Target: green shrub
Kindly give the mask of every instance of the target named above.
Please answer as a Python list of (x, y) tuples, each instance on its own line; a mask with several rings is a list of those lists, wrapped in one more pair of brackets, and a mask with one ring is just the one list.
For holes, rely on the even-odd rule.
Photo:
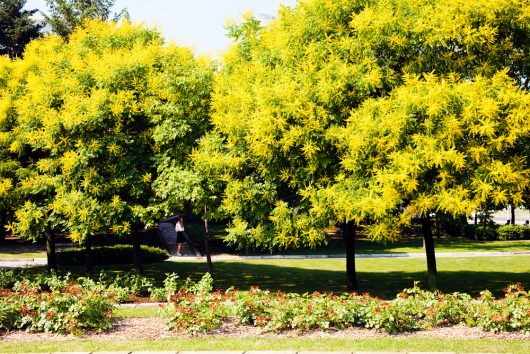
[(260, 327), (267, 331), (278, 332), (291, 329), (304, 331), (313, 329), (344, 328), (351, 326), (381, 330), (392, 333), (429, 329), (437, 327), (461, 324), (480, 328), (486, 331), (515, 331), (530, 332), (530, 294), (523, 289), (519, 283), (507, 288), (505, 298), (497, 300), (486, 290), (479, 299), (474, 299), (467, 294), (458, 293), (446, 294), (422, 290), (415, 285), (412, 289), (406, 289), (390, 302), (364, 294), (347, 293), (340, 295), (325, 293), (302, 294), (277, 292), (273, 293), (254, 287), (247, 292), (204, 292), (193, 294), (184, 289), (172, 296), (162, 311), (168, 322), (170, 328), (195, 334), (209, 331), (218, 327), (224, 317), (231, 316), (237, 318), (240, 323)]
[(519, 225), (504, 225), (497, 228), (498, 235), (498, 239), (503, 240), (521, 240), (530, 239), (530, 227)]
[(478, 225), (480, 226), (475, 226), (474, 231), (474, 238), (478, 240), (496, 240), (498, 239), (498, 235), (497, 230), (495, 227), (491, 226), (486, 226)]
[(23, 281), (16, 283), (12, 291), (4, 289), (0, 294), (0, 328), (5, 330), (22, 329), (30, 331), (79, 334), (86, 330), (103, 330), (111, 327), (111, 320), (114, 301), (111, 293), (95, 290), (89, 290), (77, 283), (69, 283), (60, 290), (49, 291), (41, 291), (33, 284), (27, 284)]
[(468, 325), (476, 326), (486, 331), (497, 332), (522, 331), (528, 334), (530, 331), (530, 294), (524, 290), (521, 284), (517, 283), (508, 287), (505, 291), (506, 293), (503, 299), (496, 300), (488, 290), (481, 292), (480, 298), (471, 305), (469, 320)]
[[(124, 273), (116, 274), (103, 271), (100, 272), (96, 283), (108, 290), (114, 292), (117, 302), (123, 302), (129, 300), (132, 295), (139, 296), (149, 296), (154, 286), (154, 279), (134, 273)], [(90, 279), (83, 279), (83, 282), (93, 281)]]
[[(219, 291), (212, 293), (213, 279), (209, 273), (206, 273), (200, 281), (194, 284), (187, 280), (188, 288), (183, 288), (177, 292), (169, 296), (167, 305), (161, 308), (161, 314), (167, 321), (168, 328), (182, 332), (187, 332), (193, 334), (202, 333), (213, 330), (220, 327), (221, 319), (229, 314), (225, 303), (226, 299), (226, 293)], [(166, 288), (174, 286), (179, 283), (173, 274), (166, 286)]]
[[(117, 245), (113, 246), (94, 247), (91, 254), (93, 264), (101, 265), (114, 264), (130, 264), (134, 262), (133, 246), (129, 245)], [(85, 263), (85, 250), (81, 248), (73, 248), (57, 252), (58, 263), (62, 265), (79, 265)], [(159, 248), (152, 247), (141, 245), (141, 258), (143, 263), (149, 263), (160, 262), (170, 257), (166, 251)]]
[(15, 283), (18, 279), (16, 273), (12, 270), (0, 269), (0, 289), (4, 289), (11, 288)]
[(27, 288), (29, 287), (38, 292), (43, 291), (63, 291), (63, 289), (73, 283), (79, 283), (84, 289), (111, 293), (114, 298), (117, 302), (125, 302), (130, 300), (132, 296), (149, 296), (156, 301), (165, 301), (171, 295), (184, 288), (191, 290), (189, 291), (196, 292), (194, 288), (200, 288), (210, 289), (211, 285), (203, 282), (194, 283), (189, 278), (184, 281), (179, 280), (177, 275), (173, 273), (167, 275), (162, 288), (155, 286), (155, 279), (150, 277), (143, 276), (132, 272), (122, 273), (107, 272), (102, 269), (99, 274), (92, 276), (73, 278), (69, 272), (63, 276), (59, 276), (54, 273), (42, 273), (34, 274), (21, 270), (4, 270), (0, 269), (0, 284), (4, 284), (3, 288), (18, 291), (22, 283)]

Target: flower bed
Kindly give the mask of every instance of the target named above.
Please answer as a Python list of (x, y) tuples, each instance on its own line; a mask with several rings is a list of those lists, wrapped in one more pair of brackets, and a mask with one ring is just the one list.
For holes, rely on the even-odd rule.
[(119, 275), (102, 272), (95, 278), (47, 275), (26, 276), (12, 271), (0, 271), (0, 330), (22, 329), (62, 333), (80, 333), (88, 329), (103, 330), (111, 327), (113, 303), (126, 301), (133, 295), (150, 296), (152, 300), (166, 300), (159, 314), (166, 320), (168, 327), (176, 331), (194, 334), (205, 333), (217, 329), (225, 319), (242, 324), (255, 326), (266, 332), (324, 330), (331, 328), (341, 329), (349, 327), (375, 329), (391, 333), (421, 330), (458, 325), (477, 327), (485, 331), (530, 333), (530, 293), (517, 284), (508, 287), (503, 298), (495, 299), (489, 290), (483, 291), (477, 299), (463, 293), (446, 294), (422, 290), (417, 286), (402, 291), (390, 302), (366, 294), (346, 293), (342, 294), (322, 293), (303, 294), (272, 292), (254, 287), (247, 291), (212, 291), (213, 279), (207, 273), (200, 282), (182, 280), (175, 274), (168, 274), (162, 287), (155, 286), (153, 279), (129, 273)]
[(23, 329), (36, 332), (71, 333), (78, 334), (88, 330), (104, 330), (111, 327), (112, 311), (115, 303), (126, 301), (133, 296), (149, 296), (151, 292), (160, 294), (164, 290), (154, 287), (152, 279), (131, 273), (117, 274), (102, 272), (94, 279), (87, 277), (74, 278), (69, 274), (60, 277), (54, 274), (40, 274), (34, 275), (8, 270), (0, 270), (0, 330)]
[(111, 327), (111, 321), (113, 305), (112, 294), (98, 290), (88, 290), (79, 284), (73, 283), (66, 284), (63, 288), (45, 291), (23, 281), (16, 284), (13, 290), (5, 289), (0, 290), (0, 330), (25, 329), (31, 331), (40, 331), (62, 333), (72, 333), (76, 334), (88, 329), (94, 329), (103, 330)]
[[(447, 294), (426, 291), (416, 287), (402, 291), (393, 301), (385, 301), (367, 294), (346, 293), (339, 295), (328, 293), (299, 294), (278, 292), (273, 293), (256, 287), (247, 292), (232, 291), (220, 292), (200, 291), (183, 289), (172, 296), (161, 312), (168, 322), (169, 327), (179, 331), (195, 334), (202, 333), (218, 328), (223, 318), (234, 317), (241, 323), (260, 327), (265, 331), (306, 330), (319, 329), (357, 327), (382, 330), (391, 333), (429, 329), (438, 327), (462, 324), (471, 327), (478, 327), (485, 331), (521, 331), (526, 333), (530, 332), (530, 295), (517, 283), (507, 288), (505, 298), (496, 300), (489, 291), (483, 291), (480, 297), (473, 299), (470, 295), (461, 293)], [(202, 279), (202, 289), (206, 289), (210, 281), (208, 277)]]

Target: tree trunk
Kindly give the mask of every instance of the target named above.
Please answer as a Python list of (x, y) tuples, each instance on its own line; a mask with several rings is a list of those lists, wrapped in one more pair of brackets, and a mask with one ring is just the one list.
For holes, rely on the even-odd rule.
[(93, 271), (93, 267), (92, 250), (91, 238), (90, 236), (86, 236), (85, 243), (85, 269), (87, 273), (91, 273)]
[(428, 285), (431, 290), (435, 290), (437, 287), (437, 274), (435, 253), (434, 240), (433, 242), (431, 223), (429, 215), (421, 217), (421, 222), (423, 237), (424, 248), (426, 253), (427, 262), (428, 280)]
[(435, 232), (437, 239), (440, 239), (442, 235), (441, 229), (440, 226), (440, 220), (438, 214), (435, 217)]
[(57, 271), (57, 261), (56, 257), (55, 238), (55, 234), (53, 231), (49, 230), (47, 233), (46, 238), (46, 244), (47, 262), (47, 266), (49, 271)]
[(207, 224), (207, 220), (203, 220), (203, 233), (205, 252), (206, 255), (208, 274), (209, 272), (213, 279), (214, 276), (213, 269), (213, 264), (211, 259), (211, 255), (209, 245), (209, 236)]
[(138, 232), (138, 228), (135, 226), (133, 226), (132, 237), (133, 248), (134, 260), (134, 268), (137, 274), (143, 274), (143, 268), (141, 260), (141, 248), (139, 236)]
[(346, 252), (346, 266), (347, 286), (349, 291), (357, 291), (358, 288), (356, 276), (355, 255), (355, 227), (353, 221), (349, 221), (343, 225), (343, 237), (345, 242)]
[(515, 225), (515, 209), (514, 205), (510, 205), (511, 219), (511, 225)]

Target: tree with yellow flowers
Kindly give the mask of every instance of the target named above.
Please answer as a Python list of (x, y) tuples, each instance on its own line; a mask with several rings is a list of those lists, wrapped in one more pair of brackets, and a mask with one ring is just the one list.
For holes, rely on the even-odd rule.
[(0, 243), (6, 238), (6, 226), (10, 218), (10, 212), (17, 199), (14, 189), (16, 182), (16, 172), (19, 166), (18, 159), (8, 152), (11, 144), (13, 136), (11, 132), (14, 122), (13, 112), (8, 100), (6, 97), (9, 91), (8, 83), (10, 79), (13, 67), (11, 61), (8, 57), (4, 56), (0, 58)]
[(363, 227), (372, 239), (389, 242), (401, 237), (400, 228), (416, 217), (421, 218), (427, 253), (430, 285), (436, 286), (436, 269), (429, 214), (442, 211), (454, 215), (468, 212), (487, 203), (523, 203), (526, 170), (524, 149), (526, 130), (511, 120), (525, 115), (525, 105), (507, 104), (506, 97), (525, 101), (529, 86), (530, 16), (526, 3), (516, 0), (470, 1), (456, 0), (441, 2), (407, 0), (403, 1), (305, 0), (293, 8), (282, 8), (276, 19), (264, 25), (249, 16), (241, 23), (229, 28), (235, 42), (226, 54), (213, 96), (212, 132), (207, 135), (193, 156), (196, 166), (218, 183), (222, 193), (216, 211), (232, 219), (227, 240), (245, 247), (282, 247), (315, 246), (326, 242), (324, 230), (337, 222), (346, 225), (348, 286), (353, 290), (356, 286), (353, 237), (355, 227)]
[[(319, 191), (314, 204), (324, 206), (355, 195), (355, 203), (333, 203), (335, 213), (363, 224), (367, 217), (372, 221), (364, 226), (371, 237), (378, 240), (398, 239), (402, 228), (408, 226), (414, 218), (420, 218), (426, 249), (428, 253), (429, 285), (436, 288), (436, 267), (430, 217), (430, 213), (442, 213), (455, 216), (466, 215), (488, 206), (502, 206), (509, 202), (522, 203), (529, 189), (530, 170), (526, 162), (525, 150), (517, 148), (522, 144), (527, 144), (530, 137), (530, 124), (526, 118), (530, 112), (530, 94), (520, 89), (514, 80), (502, 71), (488, 78), (478, 76), (473, 80), (459, 80), (450, 77), (442, 78), (431, 74), (421, 77), (414, 75), (406, 76), (404, 84), (397, 88), (387, 97), (367, 101), (349, 117), (347, 126), (338, 128), (331, 133), (337, 140), (344, 170), (335, 183)], [(358, 174), (364, 175), (366, 182), (361, 188), (356, 184)]]
[[(74, 241), (87, 242), (91, 236), (105, 232), (125, 235), (134, 234), (147, 224), (151, 225), (165, 215), (158, 205), (166, 196), (152, 185), (169, 166), (179, 166), (207, 126), (207, 111), (211, 78), (213, 69), (209, 61), (195, 58), (190, 50), (165, 43), (157, 31), (128, 23), (107, 23), (95, 21), (86, 23), (72, 33), (67, 40), (54, 35), (30, 44), (22, 60), (14, 62), (17, 71), (13, 81), (13, 91), (20, 92), (11, 102), (15, 113), (16, 123), (13, 131), (15, 138), (10, 147), (11, 151), (28, 157), (23, 166), (28, 173), (20, 178), (18, 188), (27, 200), (16, 212), (14, 227), (17, 233), (29, 238), (41, 237), (45, 234), (52, 235), (54, 231), (66, 231)], [(168, 149), (180, 158), (169, 162)], [(139, 242), (134, 242), (135, 247), (139, 256)], [(140, 270), (140, 264), (137, 258), (136, 266)]]

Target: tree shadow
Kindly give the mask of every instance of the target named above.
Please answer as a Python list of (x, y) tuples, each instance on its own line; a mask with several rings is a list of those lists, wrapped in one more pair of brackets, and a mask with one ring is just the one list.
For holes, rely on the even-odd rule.
[[(287, 292), (310, 293), (315, 291), (340, 293), (346, 291), (346, 277), (344, 271), (306, 269), (240, 262), (220, 262), (214, 263), (215, 287), (221, 289), (226, 289), (230, 287), (236, 287), (243, 291), (257, 285), (261, 288), (275, 291), (279, 290)], [(476, 296), (483, 290), (488, 289), (497, 297), (504, 296), (502, 290), (508, 285), (519, 281), (526, 289), (530, 284), (530, 274), (526, 273), (459, 271), (445, 271), (439, 273), (439, 289), (444, 292), (464, 292)], [(403, 289), (412, 287), (415, 281), (419, 281), (421, 287), (426, 288), (427, 280), (427, 272), (403, 272), (399, 271), (381, 272), (362, 272), (357, 272), (359, 292), (366, 292), (385, 299), (392, 299)], [(194, 280), (199, 280), (206, 271), (206, 265), (202, 263), (174, 262), (165, 262), (161, 264), (146, 265), (146, 275), (161, 279), (165, 278), (165, 273), (176, 272), (182, 278), (189, 277)]]
[(14, 256), (15, 259), (17, 255), (28, 253), (37, 253), (44, 252), (45, 248), (42, 242), (35, 243), (30, 241), (17, 238), (8, 237), (4, 241), (0, 243), (0, 254)]
[[(347, 291), (346, 285), (346, 276), (344, 270), (312, 269), (250, 262), (224, 261), (214, 263), (215, 288), (225, 290), (232, 287), (247, 291), (251, 286), (258, 286), (264, 290), (304, 293), (311, 293), (315, 291), (341, 293)], [(449, 271), (443, 270), (438, 273), (439, 289), (445, 293), (460, 292), (468, 293), (473, 296), (478, 296), (481, 291), (488, 289), (497, 297), (501, 297), (505, 294), (501, 291), (510, 284), (519, 282), (526, 288), (530, 288), (530, 272), (513, 273), (508, 270), (504, 272), (501, 268), (495, 271), (465, 270)], [(419, 281), (422, 288), (427, 288), (427, 274), (425, 270), (405, 271), (397, 270), (368, 272), (360, 270), (357, 274), (359, 293), (366, 292), (384, 299), (392, 299), (405, 288), (411, 288), (415, 281)], [(197, 282), (208, 270), (205, 262), (162, 262), (144, 264), (145, 275), (155, 279), (156, 285), (161, 286), (168, 273), (177, 273), (182, 280), (188, 277)], [(93, 273), (97, 277), (99, 270), (119, 273), (132, 271), (132, 265), (111, 265), (97, 267)], [(83, 266), (72, 266), (59, 269), (59, 274), (70, 272), (75, 276), (86, 276)], [(25, 271), (38, 272), (44, 272), (46, 268), (38, 267)]]

